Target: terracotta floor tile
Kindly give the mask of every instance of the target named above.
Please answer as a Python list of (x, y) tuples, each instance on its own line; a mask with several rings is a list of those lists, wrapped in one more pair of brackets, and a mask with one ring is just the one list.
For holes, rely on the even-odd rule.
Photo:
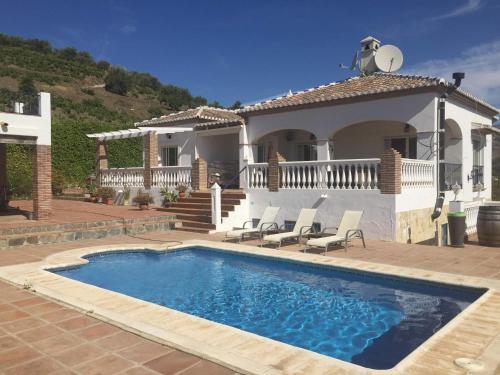
[(28, 314), (22, 311), (18, 310), (11, 310), (0, 313), (0, 322), (4, 323), (13, 321), (21, 319), (29, 316)]
[(234, 371), (209, 361), (203, 360), (181, 373), (184, 375), (232, 375), (236, 373)]
[(134, 362), (143, 363), (171, 352), (173, 351), (173, 349), (147, 340), (142, 340), (144, 341), (136, 345), (120, 351), (117, 353), (125, 358)]
[(25, 346), (21, 346), (4, 352), (0, 352), (0, 370), (2, 370), (15, 365), (19, 365), (32, 360), (40, 356), (40, 353), (30, 348)]
[(67, 308), (63, 308), (63, 309), (58, 310), (47, 313), (39, 316), (39, 318), (53, 323), (58, 322), (65, 320), (67, 320), (74, 317), (81, 316), (81, 312), (80, 312), (76, 310)]
[(64, 350), (67, 350), (73, 347), (80, 346), (83, 342), (83, 340), (73, 335), (69, 334), (62, 334), (40, 341), (38, 341), (32, 344), (36, 349), (47, 354), (53, 355)]
[(88, 344), (82, 344), (82, 345), (66, 350), (54, 355), (54, 358), (69, 366), (75, 366), (92, 359), (100, 357), (104, 354), (103, 350), (95, 346)]
[(200, 358), (194, 356), (183, 352), (178, 351), (174, 351), (170, 353), (155, 359), (144, 364), (145, 366), (165, 375), (175, 374), (176, 373), (186, 369), (195, 364), (201, 361)]
[(37, 296), (32, 297), (14, 302), (12, 303), (15, 305), (19, 307), (24, 307), (41, 304), (47, 302), (47, 300), (41, 297)]
[(64, 367), (52, 359), (45, 357), (43, 357), (27, 363), (17, 366), (12, 367), (4, 371), (6, 375), (23, 375), (46, 374), (52, 374), (59, 371), (64, 370)]
[(63, 321), (56, 324), (57, 326), (66, 330), (71, 331), (77, 330), (94, 325), (99, 323), (100, 322), (96, 319), (83, 315), (81, 315), (81, 316)]
[(8, 311), (14, 310), (16, 309), (13, 305), (5, 303), (1, 303), (3, 304), (0, 304), (0, 313), (2, 313)]
[(41, 315), (57, 310), (63, 309), (63, 306), (60, 305), (52, 302), (46, 302), (46, 303), (30, 306), (24, 308), (23, 311), (27, 312), (33, 315)]
[(0, 352), (12, 349), (21, 345), (23, 345), (23, 343), (14, 337), (12, 336), (3, 336), (1, 337), (0, 338)]
[(86, 328), (82, 330), (76, 331), (75, 334), (88, 340), (94, 340), (108, 336), (112, 334), (120, 332), (120, 329), (116, 327), (106, 323), (99, 323), (99, 324)]
[(46, 323), (36, 318), (30, 317), (22, 319), (13, 321), (1, 325), (1, 327), (5, 330), (9, 332), (14, 333), (38, 327), (46, 324)]
[(87, 362), (79, 366), (75, 367), (76, 371), (86, 375), (101, 375), (114, 374), (132, 367), (135, 365), (133, 363), (124, 359), (111, 354), (110, 354), (95, 360)]
[(60, 335), (64, 332), (60, 329), (52, 325), (47, 325), (35, 328), (18, 333), (17, 336), (27, 342), (34, 342), (44, 340), (50, 337)]
[(158, 374), (157, 372), (149, 369), (145, 367), (139, 366), (141, 367), (135, 367), (128, 370), (120, 374), (121, 375), (147, 375)]
[(110, 350), (120, 350), (129, 347), (138, 343), (144, 339), (132, 333), (122, 331), (118, 333), (98, 340), (95, 343), (95, 344), (105, 349)]

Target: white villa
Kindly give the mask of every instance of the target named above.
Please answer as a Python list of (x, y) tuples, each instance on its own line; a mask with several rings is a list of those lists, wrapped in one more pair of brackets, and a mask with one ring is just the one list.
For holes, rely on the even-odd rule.
[[(176, 213), (185, 230), (202, 231), (222, 231), (260, 217), (266, 206), (280, 206), (278, 225), (293, 223), (301, 208), (317, 208), (316, 222), (319, 227), (337, 226), (345, 210), (364, 210), (361, 226), (367, 238), (389, 240), (407, 243), (434, 241), (445, 236), (449, 202), (456, 199), (451, 186), (461, 187), (458, 198), (467, 214), (467, 234), (473, 233), (479, 205), (485, 200), (491, 200), (492, 166), (492, 136), (500, 131), (491, 126), (499, 109), (458, 88), (462, 76), (454, 76), (455, 82), (451, 83), (439, 78), (382, 73), (374, 73), (327, 84), (244, 107), (236, 110), (201, 107), (139, 122), (131, 130), (87, 135), (97, 140), (97, 172), (100, 185), (121, 189), (125, 187), (148, 189), (160, 204), (159, 190), (165, 187), (173, 190), (180, 184), (189, 186), (195, 193), (191, 198), (183, 199), (168, 210)], [(135, 136), (144, 136), (144, 166), (137, 168), (110, 169), (107, 164), (106, 141)], [(222, 220), (213, 216), (209, 193), (204, 193), (216, 181), (225, 189), (241, 189), (240, 195), (222, 198)], [(362, 40), (364, 52), (375, 53), (379, 42), (372, 38)]]

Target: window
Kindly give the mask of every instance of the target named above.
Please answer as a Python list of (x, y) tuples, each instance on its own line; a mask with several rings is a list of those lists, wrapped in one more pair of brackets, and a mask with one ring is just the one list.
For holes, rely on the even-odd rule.
[(390, 147), (396, 150), (400, 153), (403, 158), (416, 159), (417, 157), (417, 137), (402, 137), (400, 138), (390, 138), (389, 141)]
[(177, 166), (178, 164), (178, 148), (176, 147), (165, 147), (161, 149), (161, 160), (162, 166)]
[(310, 161), (317, 160), (317, 146), (314, 144), (298, 144), (297, 147), (297, 161)]
[(474, 186), (480, 183), (484, 185), (483, 173), (484, 165), (484, 149), (485, 143), (484, 138), (475, 138), (472, 140), (473, 150), (473, 167), (472, 174), (473, 182)]

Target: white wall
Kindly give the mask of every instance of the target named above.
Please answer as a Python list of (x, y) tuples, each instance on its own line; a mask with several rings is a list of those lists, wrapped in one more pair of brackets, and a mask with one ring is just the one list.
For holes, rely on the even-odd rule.
[[(301, 208), (319, 208), (314, 222), (320, 222), (322, 227), (338, 227), (344, 210), (364, 210), (361, 226), (366, 238), (372, 239), (393, 240), (395, 232), (395, 195), (383, 194), (377, 191), (340, 191), (318, 190), (303, 190), (271, 192), (263, 189), (250, 189), (246, 191), (249, 204), (249, 219), (260, 218), (266, 206), (277, 206), (281, 207), (277, 220), (279, 225), (283, 224), (285, 220), (295, 221)], [(321, 195), (327, 194), (327, 198), (322, 200)], [(246, 218), (241, 218), (243, 222)]]
[[(412, 95), (339, 105), (261, 115), (249, 115), (246, 126), (249, 143), (257, 143), (258, 139), (267, 134), (278, 130), (295, 129), (306, 130), (314, 134), (319, 141), (328, 139), (337, 131), (347, 126), (368, 121), (394, 121), (412, 125), (419, 132), (431, 132), (435, 131), (436, 113), (436, 96), (432, 93)], [(253, 155), (249, 155), (249, 163), (253, 162)]]
[(0, 136), (24, 136), (37, 137), (36, 143), (42, 145), (51, 145), (51, 112), (50, 93), (39, 93), (39, 102), (40, 115), (27, 115), (12, 113), (6, 113), (0, 112), (0, 122), (4, 122), (9, 125), (0, 127)]
[(238, 132), (233, 134), (216, 134), (209, 136), (204, 136), (196, 135), (197, 138), (196, 143), (197, 151), (199, 156), (208, 162), (215, 161), (237, 161), (239, 158), (239, 147)]
[(184, 132), (182, 133), (175, 133), (171, 135), (171, 138), (168, 138), (166, 134), (158, 135), (158, 149), (159, 157), (161, 154), (161, 149), (165, 147), (178, 147), (179, 152), (178, 157), (178, 166), (190, 166), (194, 160), (195, 150), (195, 137), (194, 132)]

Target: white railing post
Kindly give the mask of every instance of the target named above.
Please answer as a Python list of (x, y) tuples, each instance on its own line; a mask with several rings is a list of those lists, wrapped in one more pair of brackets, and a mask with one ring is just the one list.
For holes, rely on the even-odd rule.
[(216, 229), (221, 223), (221, 187), (216, 183), (214, 183), (211, 188), (211, 212), (212, 224), (216, 225)]

